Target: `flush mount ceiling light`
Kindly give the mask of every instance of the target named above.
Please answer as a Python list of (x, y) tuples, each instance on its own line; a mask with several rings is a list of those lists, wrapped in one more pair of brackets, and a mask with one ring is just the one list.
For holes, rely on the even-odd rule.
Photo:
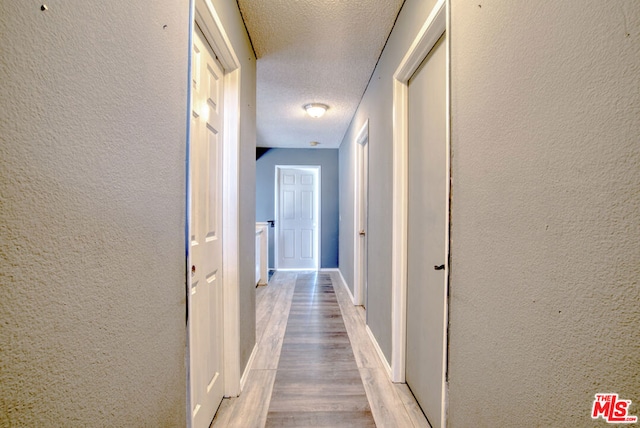
[(312, 103), (304, 105), (304, 108), (310, 116), (314, 118), (318, 118), (324, 115), (324, 114), (329, 107), (327, 105), (319, 103)]

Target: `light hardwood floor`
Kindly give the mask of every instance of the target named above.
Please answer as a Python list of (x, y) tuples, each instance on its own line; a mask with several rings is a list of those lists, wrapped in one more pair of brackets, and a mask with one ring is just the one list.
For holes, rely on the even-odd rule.
[[(337, 271), (315, 273), (277, 272), (267, 285), (256, 289), (257, 351), (241, 397), (224, 399), (211, 427), (224, 427), (261, 428), (267, 426), (343, 426), (364, 427), (371, 426), (371, 414), (378, 428), (430, 427), (407, 386), (391, 382), (366, 330), (364, 309), (353, 305)], [(328, 334), (330, 346), (317, 353), (310, 365), (300, 363), (305, 353), (317, 349), (318, 344), (305, 338), (304, 330), (319, 329), (322, 323), (322, 331)], [(319, 278), (318, 289), (300, 287), (296, 292), (296, 282), (300, 279), (302, 284), (308, 283), (308, 278)], [(338, 300), (339, 311), (331, 304), (329, 295)], [(336, 376), (331, 377), (323, 368), (333, 368)], [(310, 305), (309, 299), (322, 300), (321, 305)], [(326, 286), (332, 286), (334, 293), (327, 293)], [(332, 379), (339, 379), (340, 383), (332, 386)], [(337, 389), (333, 395), (327, 388)], [(336, 397), (338, 388), (343, 397)], [(345, 328), (350, 347), (344, 336)], [(310, 312), (311, 307), (322, 309)], [(366, 393), (366, 403), (361, 389)], [(339, 373), (338, 366), (345, 370)]]
[(279, 361), (267, 416), (266, 427), (316, 427), (349, 428), (353, 426), (364, 427), (375, 427), (374, 421), (335, 294), (329, 273), (312, 273), (298, 274)]

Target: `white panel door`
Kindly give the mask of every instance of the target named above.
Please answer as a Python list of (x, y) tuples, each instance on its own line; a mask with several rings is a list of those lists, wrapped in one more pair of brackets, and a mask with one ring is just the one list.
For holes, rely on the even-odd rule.
[(278, 167), (277, 171), (278, 175), (278, 219), (276, 224), (278, 228), (277, 263), (277, 269), (317, 269), (319, 265), (319, 241), (319, 168), (288, 168)]
[(194, 31), (192, 66), (192, 107), (190, 153), (191, 195), (190, 240), (190, 258), (191, 268), (189, 302), (191, 414), (194, 428), (208, 427), (223, 397), (223, 289), (222, 266), (222, 206), (221, 199), (222, 179), (223, 71), (211, 52), (208, 45), (199, 31)]
[(406, 380), (432, 427), (440, 427), (442, 420), (443, 350), (444, 332), (445, 285), (444, 270), (434, 269), (446, 263), (445, 232), (447, 219), (446, 202), (446, 48), (443, 35), (409, 81), (409, 100), (408, 121), (409, 129), (408, 152), (408, 235), (407, 258), (407, 319)]
[(354, 283), (355, 281), (354, 293), (355, 304), (367, 307), (368, 285), (368, 174), (368, 153), (369, 149), (368, 140), (368, 130), (366, 130), (367, 134), (366, 138), (356, 144), (355, 191), (355, 218), (356, 240), (354, 250), (355, 262)]

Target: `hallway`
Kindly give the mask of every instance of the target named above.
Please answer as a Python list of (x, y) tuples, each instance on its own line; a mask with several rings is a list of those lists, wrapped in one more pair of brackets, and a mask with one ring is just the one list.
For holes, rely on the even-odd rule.
[(367, 334), (362, 307), (353, 306), (337, 272), (277, 272), (266, 287), (258, 287), (256, 294), (256, 333), (258, 340), (257, 351), (242, 394), (239, 398), (224, 399), (211, 427), (298, 427), (305, 426), (322, 427), (429, 427), (427, 422), (406, 385), (391, 383)]

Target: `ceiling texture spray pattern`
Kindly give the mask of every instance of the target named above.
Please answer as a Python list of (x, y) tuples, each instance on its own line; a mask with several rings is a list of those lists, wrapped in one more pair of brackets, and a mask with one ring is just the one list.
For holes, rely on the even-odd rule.
[[(308, 148), (311, 141), (319, 142), (318, 148), (335, 148), (339, 146), (353, 116), (404, 0), (238, 0), (239, 5), (257, 56), (257, 147)], [(330, 107), (325, 115), (317, 119), (310, 118), (302, 107), (309, 103), (324, 103)]]

